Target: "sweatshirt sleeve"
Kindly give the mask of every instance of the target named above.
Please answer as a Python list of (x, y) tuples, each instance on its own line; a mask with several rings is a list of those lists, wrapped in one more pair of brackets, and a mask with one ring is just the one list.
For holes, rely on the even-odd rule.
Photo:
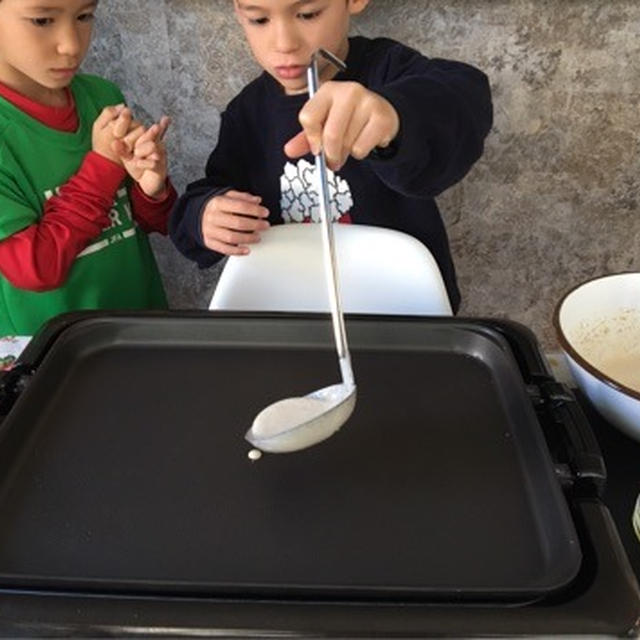
[(169, 235), (177, 249), (188, 258), (196, 262), (200, 268), (210, 267), (225, 256), (204, 246), (201, 223), (204, 207), (210, 199), (231, 189), (247, 190), (246, 170), (238, 148), (239, 143), (245, 136), (239, 135), (231, 109), (227, 109), (222, 115), (218, 143), (206, 163), (205, 177), (188, 185), (184, 194), (178, 199), (169, 218)]
[(408, 196), (433, 198), (460, 180), (483, 153), (485, 139), (492, 125), (493, 115), (490, 86), (486, 75), (474, 67), (465, 63), (439, 59), (429, 59), (410, 48), (398, 44), (388, 51), (386, 64), (379, 66), (380, 72), (370, 80), (369, 88), (386, 98), (396, 109), (400, 118), (400, 132), (394, 144), (394, 153), (370, 158), (373, 169), (389, 187)]
[(46, 201), (42, 215), (39, 221), (9, 235), (0, 242), (0, 271), (15, 287), (33, 291), (44, 291), (57, 288), (64, 282), (77, 255), (110, 224), (109, 212), (116, 193), (125, 176), (123, 169), (96, 153), (89, 151), (77, 173), (60, 189), (59, 193)]

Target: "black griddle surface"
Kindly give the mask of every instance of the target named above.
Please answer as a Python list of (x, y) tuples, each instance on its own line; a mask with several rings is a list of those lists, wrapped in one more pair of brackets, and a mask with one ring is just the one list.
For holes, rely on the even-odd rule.
[(84, 320), (65, 329), (47, 352), (32, 381), (2, 425), (0, 507), (0, 586), (123, 593), (338, 599), (524, 599), (538, 597), (568, 585), (579, 569), (581, 555), (576, 535), (513, 356), (499, 336), (459, 323), (351, 321), (347, 324), (358, 391), (356, 410), (347, 424), (326, 442), (299, 453), (268, 455), (252, 464), (243, 435), (257, 413), (272, 401), (339, 381), (329, 322), (324, 319), (132, 318)]

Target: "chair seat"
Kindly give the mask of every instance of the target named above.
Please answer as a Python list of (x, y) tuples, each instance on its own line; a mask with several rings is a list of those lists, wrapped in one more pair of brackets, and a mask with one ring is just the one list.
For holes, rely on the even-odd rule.
[[(412, 236), (390, 229), (363, 225), (333, 224), (342, 309), (346, 313), (360, 313), (406, 315), (452, 315), (451, 305), (438, 266), (429, 250)], [(317, 224), (285, 224), (275, 226), (262, 233), (260, 243), (252, 245), (250, 255), (229, 257), (219, 279), (209, 308), (213, 310), (264, 311), (328, 311), (330, 307), (323, 263), (321, 226)]]

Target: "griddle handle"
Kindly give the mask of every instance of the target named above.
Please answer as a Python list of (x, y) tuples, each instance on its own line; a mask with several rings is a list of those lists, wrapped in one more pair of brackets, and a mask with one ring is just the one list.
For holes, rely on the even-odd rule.
[(540, 384), (540, 388), (556, 419), (563, 426), (567, 460), (573, 476), (573, 490), (581, 495), (596, 496), (602, 497), (605, 488), (607, 476), (606, 467), (600, 447), (587, 419), (574, 394), (567, 386), (552, 379), (548, 379)]

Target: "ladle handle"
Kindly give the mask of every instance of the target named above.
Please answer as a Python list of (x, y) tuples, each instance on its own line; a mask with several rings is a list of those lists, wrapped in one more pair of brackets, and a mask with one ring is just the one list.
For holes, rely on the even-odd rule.
[[(326, 159), (323, 147), (320, 144), (320, 151), (315, 157), (315, 168), (320, 200), (320, 212), (324, 249), (324, 263), (334, 335), (343, 382), (349, 385), (355, 385), (350, 359), (339, 289), (336, 255), (332, 221), (330, 215), (331, 208), (327, 175)], [(320, 54), (340, 69), (344, 69), (344, 63), (328, 52), (321, 49), (312, 56), (311, 63), (307, 71), (308, 88), (310, 99), (314, 96), (319, 86), (319, 79), (317, 58)]]

